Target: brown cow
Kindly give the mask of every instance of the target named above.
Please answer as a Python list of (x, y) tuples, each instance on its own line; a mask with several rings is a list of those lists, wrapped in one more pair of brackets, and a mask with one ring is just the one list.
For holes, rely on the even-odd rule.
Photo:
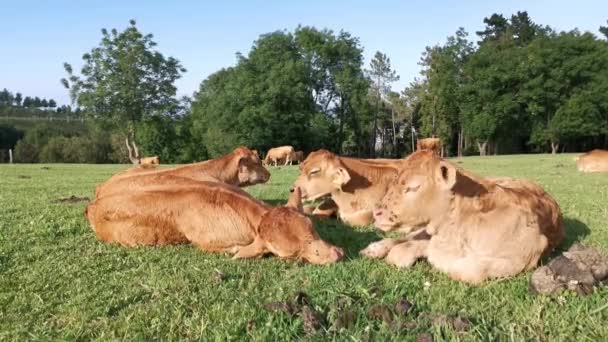
[(291, 165), (291, 159), (295, 152), (294, 147), (287, 145), (286, 146), (282, 146), (269, 149), (264, 160), (264, 165), (272, 165), (277, 166), (279, 162), (283, 160), (285, 161), (284, 165)]
[(361, 226), (368, 225), (373, 221), (372, 213), (375, 206), (382, 198), (397, 175), (400, 160), (389, 161), (370, 161), (363, 159), (340, 157), (326, 150), (320, 150), (311, 153), (300, 165), (300, 175), (294, 185), (302, 190), (303, 200), (315, 200), (329, 195), (337, 207), (339, 217), (346, 223)]
[(291, 162), (297, 162), (297, 164), (300, 164), (304, 159), (304, 152), (302, 151), (295, 151), (291, 156)]
[(440, 139), (438, 138), (433, 138), (435, 137), (431, 138), (418, 139), (417, 144), (417, 151), (426, 150), (430, 150), (442, 157), (443, 157), (443, 152), (442, 143)]
[(270, 253), (285, 259), (298, 259), (317, 264), (324, 264), (336, 262), (344, 256), (342, 249), (331, 245), (320, 239), (309, 219), (298, 211), (301, 206), (300, 192), (296, 190), (285, 207), (272, 207), (255, 199), (238, 188), (222, 183), (190, 181), (189, 186), (153, 186), (143, 191), (121, 193), (96, 199), (87, 206), (85, 214), (97, 236), (102, 241), (120, 244), (127, 247), (142, 245), (159, 246), (173, 244), (192, 243), (205, 252), (225, 252), (233, 254), (233, 259), (258, 257)]
[(152, 184), (157, 184), (161, 182), (167, 182), (178, 185), (185, 182), (179, 178), (172, 178), (168, 176), (174, 176), (201, 181), (216, 181), (238, 186), (247, 186), (267, 182), (271, 175), (261, 164), (260, 160), (247, 147), (238, 147), (231, 153), (219, 158), (169, 169), (146, 169), (136, 168), (125, 171), (113, 176), (107, 181), (97, 186), (96, 197), (103, 196), (116, 192), (131, 191)]
[(577, 165), (578, 170), (582, 172), (608, 172), (608, 151), (604, 150), (596, 149), (579, 156), (575, 158)]
[(564, 233), (561, 211), (556, 201), (539, 186), (528, 181), (505, 178), (493, 179), (483, 178), (463, 170), (440, 158), (430, 151), (419, 151), (408, 157), (404, 162), (395, 185), (391, 187), (374, 213), (376, 227), (384, 231), (395, 231), (412, 232), (404, 240), (386, 239), (372, 244), (362, 251), (362, 255), (377, 258), (386, 256), (386, 262), (401, 267), (409, 267), (419, 258), (426, 257), (431, 264), (454, 279), (476, 284), (491, 278), (509, 277), (536, 267), (540, 257), (546, 255), (562, 242)]

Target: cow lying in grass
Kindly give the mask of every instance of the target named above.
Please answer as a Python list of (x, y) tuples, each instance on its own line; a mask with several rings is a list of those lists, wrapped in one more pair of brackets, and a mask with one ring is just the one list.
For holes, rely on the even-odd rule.
[(535, 268), (540, 258), (551, 251), (562, 242), (564, 235), (561, 211), (555, 200), (537, 185), (527, 181), (506, 178), (496, 179), (485, 179), (463, 170), (440, 158), (430, 151), (421, 151), (413, 154), (404, 161), (396, 184), (390, 188), (378, 209), (374, 210), (375, 226), (384, 231), (395, 231), (412, 232), (411, 236), (401, 240), (387, 239), (373, 243), (362, 251), (362, 255), (374, 258), (386, 257), (388, 263), (401, 267), (409, 267), (418, 259), (424, 257), (435, 267), (454, 279), (476, 284), (490, 278), (508, 277)]
[(316, 264), (324, 264), (336, 262), (342, 258), (344, 254), (340, 248), (331, 245), (320, 239), (309, 218), (301, 213), (301, 198), (299, 189), (295, 190), (285, 207), (273, 207), (255, 199), (238, 188), (223, 183), (190, 181), (190, 185), (170, 186), (161, 185), (148, 187), (144, 190), (111, 195), (96, 199), (87, 206), (85, 214), (97, 236), (102, 241), (116, 243), (129, 247), (140, 245), (159, 246), (173, 244), (192, 243), (202, 250), (209, 252), (224, 252), (232, 254), (234, 259), (258, 257), (270, 253), (285, 259), (297, 259)]
[(320, 150), (311, 153), (300, 165), (300, 175), (294, 185), (302, 190), (303, 199), (312, 201), (329, 195), (332, 198), (317, 209), (308, 211), (314, 214), (318, 213), (329, 217), (333, 212), (337, 211), (339, 217), (345, 222), (352, 225), (363, 226), (371, 224), (373, 220), (372, 213), (374, 208), (382, 198), (396, 177), (401, 160), (373, 160), (341, 157), (325, 150)]
[(604, 150), (596, 149), (575, 158), (577, 165), (578, 170), (582, 172), (608, 172), (608, 151)]
[(133, 168), (115, 175), (105, 182), (97, 186), (95, 195), (98, 197), (119, 192), (128, 192), (140, 189), (147, 186), (160, 184), (173, 185), (188, 184), (188, 180), (207, 181), (216, 181), (237, 186), (247, 186), (267, 182), (271, 175), (262, 165), (260, 160), (252, 151), (245, 147), (238, 147), (231, 153), (219, 158), (169, 169), (139, 168)]

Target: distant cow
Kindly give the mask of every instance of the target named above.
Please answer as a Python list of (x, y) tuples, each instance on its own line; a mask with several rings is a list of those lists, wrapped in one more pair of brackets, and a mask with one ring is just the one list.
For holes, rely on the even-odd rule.
[(384, 232), (397, 231), (411, 234), (403, 239), (386, 239), (373, 243), (361, 252), (364, 256), (376, 258), (386, 257), (387, 262), (399, 267), (410, 267), (418, 258), (425, 258), (436, 268), (457, 280), (477, 284), (487, 279), (509, 277), (534, 268), (542, 256), (546, 256), (563, 241), (565, 235), (561, 211), (555, 200), (539, 186), (529, 181), (506, 178), (484, 178), (461, 169), (427, 150), (415, 152), (403, 162), (397, 178), (374, 212), (375, 226)]
[(291, 161), (292, 163), (295, 162), (299, 164), (300, 163), (304, 160), (304, 152), (302, 151), (295, 151), (291, 156)]
[(180, 186), (169, 186), (161, 185), (141, 191), (120, 193), (96, 199), (90, 203), (85, 210), (85, 214), (97, 236), (102, 241), (120, 244), (127, 247), (142, 245), (156, 246), (191, 243), (206, 252), (223, 252), (233, 254), (233, 259), (258, 257), (270, 253), (285, 259), (297, 259), (316, 264), (324, 264), (336, 262), (344, 256), (342, 249), (329, 244), (321, 239), (316, 232), (310, 219), (301, 213), (300, 190), (296, 189), (285, 207), (272, 207), (255, 199), (240, 189), (226, 184), (214, 182), (201, 182), (190, 180), (188, 185)]
[(285, 160), (284, 165), (291, 165), (291, 158), (295, 155), (295, 151), (292, 146), (286, 145), (287, 146), (282, 146), (269, 149), (264, 160), (265, 165), (272, 165), (277, 166), (279, 162)]
[(418, 139), (417, 144), (417, 151), (426, 150), (430, 150), (432, 151), (439, 156), (443, 156), (443, 152), (441, 139), (437, 138), (426, 138), (422, 139)]
[(596, 149), (575, 158), (577, 165), (578, 170), (582, 172), (608, 172), (608, 151), (604, 150)]

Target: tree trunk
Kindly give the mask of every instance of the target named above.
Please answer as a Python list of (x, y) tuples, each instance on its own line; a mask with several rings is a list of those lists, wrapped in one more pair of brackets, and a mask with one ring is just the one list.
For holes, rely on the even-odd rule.
[(457, 153), (458, 157), (462, 157), (463, 155), (463, 141), (464, 139), (463, 132), (462, 128), (461, 128), (458, 133), (458, 142)]
[(494, 145), (494, 155), (498, 155), (498, 143), (497, 141)]
[(552, 152), (550, 153), (555, 154), (556, 154), (559, 148), (559, 143), (555, 142), (552, 141), (551, 144), (551, 148)]
[(12, 149), (9, 149), (9, 163), (12, 164), (13, 162), (13, 156)]
[[(395, 109), (391, 108), (392, 121), (393, 137), (393, 152), (397, 151), (396, 150), (396, 130), (394, 114), (394, 110)], [(393, 154), (395, 154), (394, 152)]]
[(340, 95), (341, 103), (339, 114), (339, 126), (337, 144), (338, 142), (338, 150), (339, 154), (343, 154), (342, 147), (343, 138), (344, 116), (344, 106), (345, 100), (344, 102), (344, 98), (341, 93)]
[(480, 145), (479, 140), (477, 143), (480, 155), (481, 156), (485, 156), (487, 151), (487, 147), (488, 141), (486, 140), (487, 141), (483, 141)]

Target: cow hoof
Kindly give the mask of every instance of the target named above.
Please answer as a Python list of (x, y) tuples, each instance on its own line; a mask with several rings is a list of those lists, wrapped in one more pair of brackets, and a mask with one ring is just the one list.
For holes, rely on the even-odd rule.
[(376, 242), (372, 243), (360, 252), (360, 255), (369, 258), (382, 258), (386, 256), (390, 250), (395, 245), (394, 241), (389, 239), (385, 239), (387, 240), (383, 240)]

